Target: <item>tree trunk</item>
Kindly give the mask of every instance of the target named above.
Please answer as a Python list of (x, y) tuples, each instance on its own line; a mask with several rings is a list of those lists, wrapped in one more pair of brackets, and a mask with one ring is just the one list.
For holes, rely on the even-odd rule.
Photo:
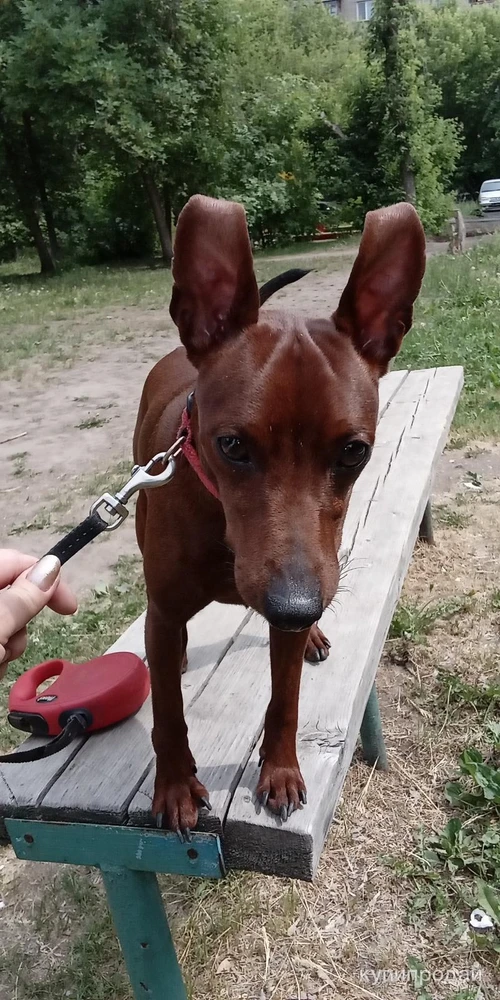
[(46, 223), (51, 253), (52, 257), (56, 260), (59, 250), (52, 209), (48, 195), (41, 165), (40, 153), (40, 149), (37, 137), (34, 131), (31, 116), (28, 112), (24, 112), (23, 117), (24, 131), (29, 155), (34, 177), (36, 182)]
[(415, 177), (413, 169), (411, 165), (409, 157), (406, 157), (403, 166), (403, 175), (402, 180), (405, 193), (405, 199), (412, 204), (415, 205), (416, 201), (416, 192)]
[(30, 193), (25, 187), (21, 163), (15, 146), (8, 137), (8, 128), (0, 114), (0, 130), (4, 143), (6, 163), (9, 171), (10, 178), (17, 196), (22, 216), (35, 245), (40, 261), (42, 274), (53, 275), (56, 269), (50, 248), (47, 243), (42, 232), (35, 206)]
[(171, 247), (173, 246), (172, 231), (172, 210), (170, 189), (167, 184), (163, 184), (163, 201), (164, 205), (165, 221), (167, 229)]
[(171, 237), (165, 216), (165, 208), (163, 204), (162, 198), (156, 182), (151, 172), (147, 169), (143, 169), (142, 173), (144, 182), (157, 228), (162, 252), (162, 258), (166, 266), (170, 268), (173, 254)]

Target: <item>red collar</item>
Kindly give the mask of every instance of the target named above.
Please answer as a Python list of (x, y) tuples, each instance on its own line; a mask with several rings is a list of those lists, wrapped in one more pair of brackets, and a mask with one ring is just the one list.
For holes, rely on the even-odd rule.
[(185, 439), (181, 447), (182, 452), (200, 480), (211, 495), (220, 501), (220, 497), (216, 487), (207, 476), (203, 469), (197, 452), (193, 444), (192, 433), (190, 408), (188, 399), (188, 404), (183, 411), (181, 424), (179, 432), (179, 436), (185, 435)]

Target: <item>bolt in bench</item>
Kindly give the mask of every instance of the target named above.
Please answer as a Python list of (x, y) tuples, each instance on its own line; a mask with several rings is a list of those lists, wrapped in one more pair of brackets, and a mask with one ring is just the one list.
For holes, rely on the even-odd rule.
[[(156, 878), (158, 871), (220, 879), (229, 867), (312, 880), (360, 733), (366, 761), (385, 769), (387, 761), (374, 682), (383, 646), (418, 535), (432, 541), (430, 498), (434, 468), (445, 444), (464, 378), (461, 367), (421, 370), (392, 372), (381, 381), (379, 421), (373, 456), (354, 488), (344, 530), (342, 548), (347, 584), (320, 623), (333, 643), (327, 663), (304, 666), (298, 738), (299, 761), (308, 789), (308, 805), (284, 823), (255, 806), (259, 742), (271, 686), (267, 624), (256, 614), (239, 607), (211, 605), (193, 619), (189, 627), (189, 669), (182, 681), (191, 746), (199, 767), (199, 779), (209, 788), (213, 812), (203, 816), (191, 843), (181, 844), (173, 834), (155, 830), (151, 814), (154, 762), (150, 734), (152, 719), (149, 700), (135, 717), (107, 731), (78, 740), (59, 754), (38, 762), (0, 765), (0, 836), (11, 841), (18, 858), (100, 867), (136, 998), (185, 1000), (186, 996)], [(110, 649), (130, 650), (144, 656), (144, 619), (142, 615)]]

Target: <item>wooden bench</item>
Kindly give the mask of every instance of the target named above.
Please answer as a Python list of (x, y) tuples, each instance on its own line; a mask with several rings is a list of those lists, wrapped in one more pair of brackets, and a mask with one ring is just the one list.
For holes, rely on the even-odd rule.
[[(386, 758), (374, 681), (383, 646), (418, 534), (431, 540), (430, 498), (434, 468), (445, 444), (463, 381), (462, 368), (451, 367), (389, 374), (381, 382), (379, 422), (373, 457), (354, 488), (343, 537), (346, 589), (341, 589), (333, 609), (325, 611), (322, 626), (333, 643), (327, 663), (304, 666), (298, 744), (300, 764), (308, 789), (308, 804), (285, 824), (254, 805), (258, 768), (258, 748), (270, 686), (267, 624), (254, 613), (236, 607), (213, 605), (197, 615), (189, 625), (189, 668), (184, 680), (184, 695), (192, 749), (198, 763), (200, 780), (209, 788), (213, 811), (202, 820), (191, 844), (181, 844), (174, 835), (153, 829), (151, 811), (154, 772), (149, 701), (132, 720), (84, 740), (41, 762), (0, 766), (0, 834), (11, 840), (18, 858), (95, 866), (100, 867), (136, 998), (182, 1000), (186, 997), (156, 879), (157, 871), (220, 878), (229, 867), (312, 880), (360, 732), (367, 762), (385, 768)], [(144, 654), (142, 615), (112, 647)]]

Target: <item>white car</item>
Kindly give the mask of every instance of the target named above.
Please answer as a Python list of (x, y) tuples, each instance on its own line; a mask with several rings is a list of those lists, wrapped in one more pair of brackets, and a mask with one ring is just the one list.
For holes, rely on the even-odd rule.
[(481, 208), (486, 209), (500, 209), (500, 179), (485, 180), (480, 188), (479, 201)]

